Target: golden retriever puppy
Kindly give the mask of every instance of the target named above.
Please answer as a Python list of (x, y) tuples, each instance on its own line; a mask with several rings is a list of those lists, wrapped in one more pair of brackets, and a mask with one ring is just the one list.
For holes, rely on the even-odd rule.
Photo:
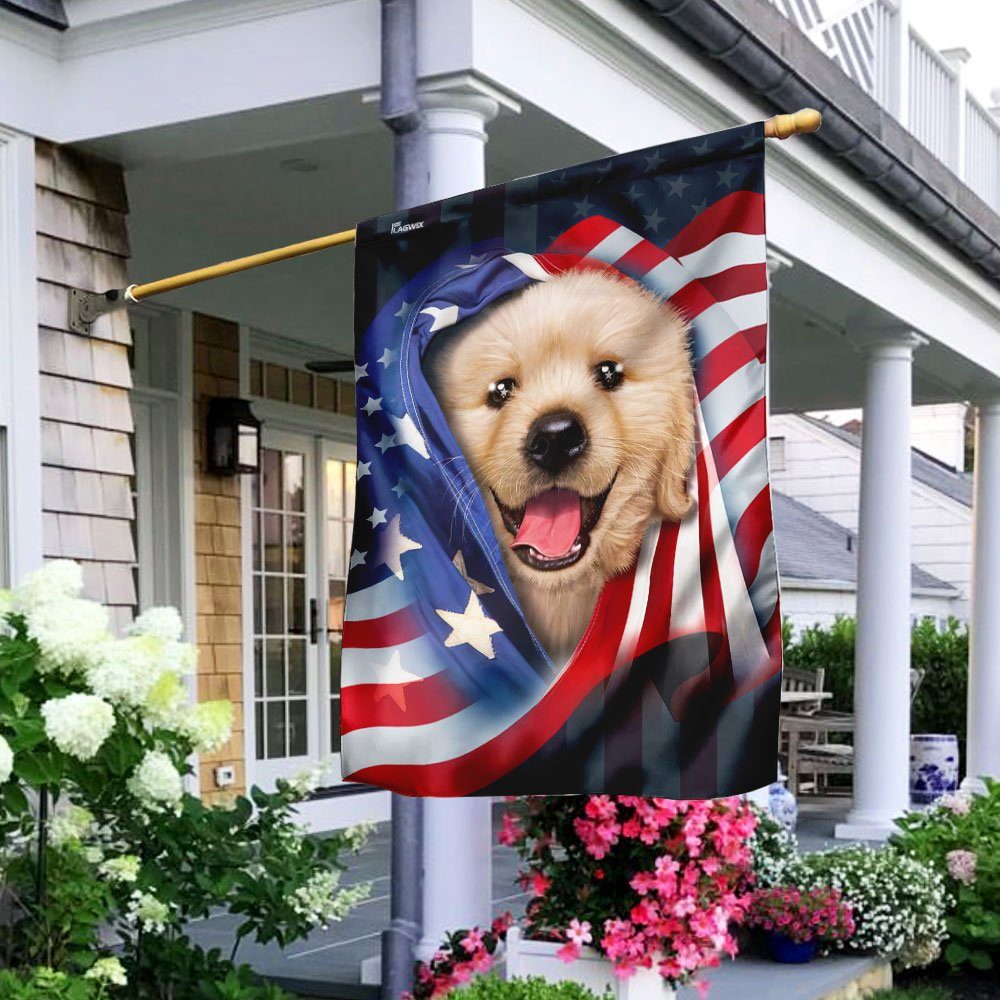
[(567, 660), (586, 628), (604, 582), (632, 566), (651, 518), (680, 520), (690, 505), (686, 484), (693, 450), (693, 381), (685, 322), (677, 312), (640, 286), (607, 270), (575, 270), (537, 283), (489, 308), (459, 329), (431, 363), (429, 375), (448, 421), (480, 487), (526, 619), (555, 662)]

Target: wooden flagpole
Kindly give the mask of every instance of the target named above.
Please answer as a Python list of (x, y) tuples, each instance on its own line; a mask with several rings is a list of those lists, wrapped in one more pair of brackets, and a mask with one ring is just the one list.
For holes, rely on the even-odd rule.
[[(333, 247), (353, 243), (356, 237), (356, 230), (352, 229), (193, 270), (169, 277), (141, 284), (133, 284), (122, 290), (116, 289), (100, 294), (75, 291), (71, 299), (71, 325), (82, 332), (88, 332), (90, 323), (100, 315), (129, 302), (136, 302), (153, 296), (272, 263), (306, 255)], [(814, 132), (821, 126), (821, 114), (813, 109), (803, 109), (791, 114), (776, 115), (764, 122), (764, 134), (766, 138), (784, 139), (793, 135)]]

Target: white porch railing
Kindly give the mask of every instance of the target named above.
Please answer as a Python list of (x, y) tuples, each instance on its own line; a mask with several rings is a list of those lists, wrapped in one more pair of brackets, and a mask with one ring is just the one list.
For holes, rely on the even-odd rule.
[(963, 69), (968, 54), (963, 48), (937, 52), (908, 22), (905, 0), (863, 0), (850, 4), (833, 0), (769, 0), (872, 97), (893, 114), (930, 151), (963, 179), (983, 200), (1000, 212), (1000, 108), (986, 108), (966, 91)]

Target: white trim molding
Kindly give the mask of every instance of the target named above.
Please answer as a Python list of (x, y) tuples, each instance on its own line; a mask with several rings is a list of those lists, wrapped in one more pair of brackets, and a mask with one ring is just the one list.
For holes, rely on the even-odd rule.
[(38, 340), (34, 138), (0, 127), (0, 424), (6, 428), (7, 459), (3, 489), (7, 495), (9, 572), (14, 581), (42, 563), (42, 495), (39, 354)]

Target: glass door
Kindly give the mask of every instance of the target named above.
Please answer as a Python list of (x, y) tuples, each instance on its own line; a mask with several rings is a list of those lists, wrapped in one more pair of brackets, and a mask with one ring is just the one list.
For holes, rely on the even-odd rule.
[(320, 758), (320, 741), (315, 711), (319, 695), (317, 680), (317, 645), (311, 641), (309, 613), (318, 586), (314, 569), (315, 503), (311, 500), (314, 481), (314, 441), (308, 437), (265, 430), (260, 471), (252, 479), (250, 510), (251, 525), (250, 582), (252, 593), (252, 640), (253, 678), (251, 723), (253, 736), (254, 781), (268, 788), (277, 778), (291, 776)]
[(340, 721), (340, 670), (345, 598), (354, 509), (356, 474), (355, 448), (321, 438), (319, 443), (318, 458), (322, 482), (321, 499), (324, 542), (320, 556), (324, 608), (320, 628), (320, 687), (322, 703), (320, 721), (322, 754), (333, 755), (336, 764), (331, 779), (339, 780), (341, 776), (339, 768), (341, 736)]
[(327, 756), (334, 761), (326, 780), (330, 785), (340, 783), (340, 667), (344, 604), (352, 528), (356, 474), (355, 448), (320, 436), (286, 433), (265, 427), (260, 472), (252, 478), (250, 506), (251, 536), (248, 583), (252, 593), (252, 634), (247, 636), (252, 655), (252, 699), (246, 700), (252, 731), (253, 782), (269, 788), (278, 777), (288, 777)]

